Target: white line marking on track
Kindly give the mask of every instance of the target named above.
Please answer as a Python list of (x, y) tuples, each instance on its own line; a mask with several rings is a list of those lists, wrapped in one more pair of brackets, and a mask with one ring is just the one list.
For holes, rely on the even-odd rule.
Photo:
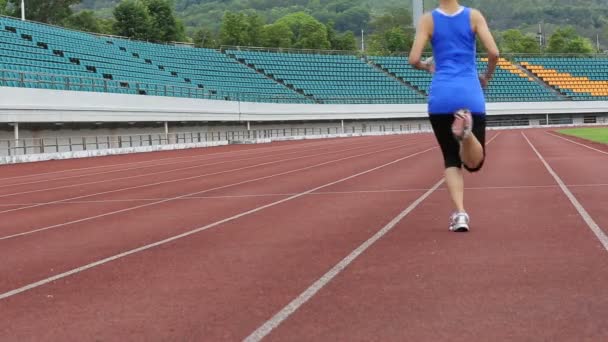
[[(154, 183), (150, 183), (136, 186), (122, 188), (84, 195), (58, 200), (46, 202), (37, 205), (0, 211), (0, 214), (38, 207), (46, 205), (61, 203), (67, 201), (102, 195), (112, 193), (123, 192), (129, 190), (137, 189), (160, 185), (205, 177), (228, 173), (235, 172), (267, 165), (275, 164), (293, 160), (304, 159), (310, 157), (314, 157), (344, 152), (359, 149), (367, 148), (370, 146), (360, 146), (362, 147), (357, 147), (317, 154), (312, 154), (285, 159), (261, 163), (244, 167), (199, 175), (168, 180)], [(403, 147), (405, 145), (400, 145), (394, 148)], [(116, 180), (107, 180), (100, 182), (114, 181)], [(0, 197), (8, 197), (6, 196), (0, 196)]]
[[(0, 185), (0, 188), (13, 187), (22, 185), (35, 184), (47, 182), (53, 182), (66, 179), (82, 178), (112, 173), (136, 170), (147, 168), (170, 165), (190, 163), (205, 161), (212, 161), (217, 158), (213, 157), (224, 157), (225, 154), (233, 154), (242, 153), (246, 155), (254, 154), (258, 157), (249, 157), (241, 160), (260, 158), (267, 156), (272, 156), (272, 154), (265, 154), (294, 150), (299, 150), (303, 147), (317, 147), (312, 149), (313, 150), (325, 148), (338, 143), (327, 144), (315, 143), (306, 144), (293, 146), (281, 146), (276, 148), (250, 149), (238, 151), (214, 153), (198, 156), (178, 157), (174, 159), (192, 159), (190, 160), (172, 161), (170, 160), (156, 164), (139, 166), (122, 169), (113, 170), (89, 173), (78, 175), (32, 181), (29, 182), (15, 183)], [(164, 161), (171, 158), (164, 158), (159, 161)], [(300, 151), (293, 151), (290, 153), (296, 153)], [(204, 166), (215, 165), (216, 164), (208, 164)], [(23, 177), (33, 177), (31, 176), (20, 176)], [(152, 160), (149, 162), (153, 162), (157, 160)], [(131, 163), (123, 163), (127, 165)], [(116, 164), (120, 165), (124, 164)]]
[[(8, 180), (32, 177), (37, 177), (45, 175), (58, 174), (70, 172), (103, 168), (130, 165), (136, 165), (156, 162), (161, 161), (167, 161), (203, 157), (204, 156), (191, 155), (190, 156), (172, 157), (153, 159), (136, 162), (132, 162), (112, 164), (70, 169), (32, 174), (19, 176), (7, 177), (2, 178), (2, 180)], [(204, 155), (205, 156), (212, 156), (230, 154), (245, 153), (255, 151), (267, 152), (268, 150), (272, 151), (288, 149), (294, 146), (288, 145), (287, 146), (271, 147), (263, 147), (222, 152), (211, 153)], [(297, 144), (298, 147), (313, 145), (317, 145), (328, 144), (325, 142), (311, 142), (307, 143)], [(160, 152), (167, 152), (165, 151), (157, 151)]]
[[(424, 192), (430, 190), (427, 188), (421, 188), (419, 189), (414, 188), (410, 189), (395, 189), (373, 190), (339, 191), (318, 192), (307, 194), (307, 196), (335, 195), (381, 194), (394, 193), (419, 192)], [(212, 196), (192, 196), (175, 199), (178, 200), (194, 200), (217, 199), (234, 199), (258, 197), (270, 197), (291, 196), (297, 193), (263, 193), (261, 194), (222, 195)], [(146, 202), (159, 201), (171, 199), (167, 197), (159, 197), (157, 198), (139, 198), (117, 199), (73, 201), (66, 201), (53, 204), (99, 204), (129, 202)], [(533, 185), (511, 186), (479, 187), (465, 187), (465, 190), (473, 191), (496, 190), (519, 190), (538, 189), (559, 188), (558, 184), (553, 185)], [(570, 188), (583, 187), (607, 187), (608, 183), (600, 184), (567, 184), (566, 186)], [(5, 204), (0, 204), (0, 207), (13, 206), (25, 206), (41, 204), (44, 203), (7, 203)], [(444, 188), (440, 188), (436, 191), (448, 191)]]
[[(121, 180), (139, 178), (185, 170), (208, 167), (211, 166), (224, 164), (232, 162), (237, 162), (251, 160), (268, 157), (288, 155), (292, 154), (315, 151), (325, 147), (319, 147), (308, 150), (296, 151), (274, 155), (269, 155), (259, 156), (216, 162), (209, 164), (199, 164), (191, 166), (156, 172), (146, 173), (123, 177), (102, 180), (82, 183), (70, 184), (62, 186), (38, 189), (6, 194), (0, 194), (0, 198), (27, 194), (68, 188), (79, 187), (87, 185), (99, 184)], [(362, 144), (356, 144), (362, 148), (369, 147)], [(49, 182), (46, 179), (45, 182)]]
[[(62, 223), (36, 229), (6, 236), (0, 237), (0, 241), (33, 234), (39, 232), (58, 228), (77, 223), (85, 222), (95, 219), (109, 216), (138, 209), (177, 200), (189, 196), (196, 195), (212, 191), (249, 183), (261, 180), (272, 178), (306, 170), (325, 165), (342, 161), (361, 157), (401, 148), (410, 144), (407, 144), (360, 154), (353, 156), (341, 158), (297, 169), (257, 178), (221, 186), (204, 190), (186, 194), (163, 200), (130, 207), (97, 215)], [(432, 147), (421, 152), (422, 153), (429, 151), (438, 147)]]
[(574, 144), (579, 145), (588, 149), (593, 150), (600, 153), (608, 155), (608, 152), (600, 150), (582, 143), (563, 137), (559, 135), (548, 132), (545, 132), (548, 134), (552, 136), (556, 137)]
[(244, 341), (249, 342), (259, 341), (269, 334), (271, 331), (277, 327), (331, 281), (357, 258), (376, 242), (390, 231), (405, 217), (436, 190), (440, 186), (445, 182), (442, 179), (395, 217), (379, 231), (354, 250), (309, 287), (297, 297), (247, 337)]
[[(321, 146), (311, 149), (302, 149), (285, 153), (261, 155), (243, 158), (220, 161), (213, 162), (209, 164), (201, 164), (168, 170), (138, 174), (136, 175), (121, 177), (95, 181), (45, 188), (18, 192), (5, 194), (0, 194), (0, 198), (27, 194), (55, 190), (77, 187), (88, 185), (98, 184), (110, 182), (114, 182), (120, 180), (139, 178), (168, 173), (211, 166), (224, 164), (232, 162), (237, 162), (257, 159), (269, 157), (273, 157), (313, 151), (324, 149), (327, 149), (327, 146)], [(60, 178), (59, 180), (65, 179), (82, 178), (80, 175), (75, 177), (70, 177)], [(354, 144), (363, 148), (368, 147), (364, 143)], [(58, 179), (54, 179), (52, 180), (43, 180), (40, 182), (51, 182)], [(163, 164), (154, 166), (159, 166), (172, 165), (170, 164)], [(32, 184), (30, 183), (21, 183), (16, 185)], [(143, 167), (133, 168), (136, 169), (145, 168)], [(115, 172), (117, 171), (110, 171), (107, 173)]]
[[(234, 162), (246, 161), (251, 159), (264, 158), (262, 157), (250, 157), (252, 158), (247, 158), (224, 161), (207, 164), (199, 164), (186, 167), (154, 172), (140, 174), (129, 176), (106, 179), (95, 181), (65, 185), (47, 188), (38, 188), (38, 189), (6, 194), (0, 194), (0, 198), (23, 195), (42, 192), (86, 186), (90, 185), (106, 183), (129, 179), (141, 178), (181, 171), (202, 168)], [(293, 152), (290, 154), (297, 153), (298, 152)]]
[(572, 193), (565, 184), (540, 153), (524, 133), (521, 132), (522, 135), (555, 180), (564, 193), (574, 206), (589, 228), (596, 236), (602, 244), (607, 252), (608, 250), (608, 237)]
[[(376, 242), (389, 232), (404, 218), (442, 185), (446, 179), (442, 179), (429, 189), (371, 237), (359, 246), (316, 281), (303, 292), (247, 337), (243, 342), (252, 342), (261, 340), (277, 327), (330, 282), (356, 259)], [(487, 142), (489, 144), (501, 133), (498, 133)]]
[[(149, 244), (106, 258), (85, 265), (44, 279), (13, 290), (0, 294), (0, 300), (13, 296), (49, 283), (72, 275), (110, 262), (140, 252), (162, 245), (169, 243), (232, 221), (295, 199), (319, 190), (375, 171), (425, 153), (438, 147), (434, 147), (416, 152), (389, 162), (343, 178), (314, 188), (297, 194), (241, 213), (224, 219), (189, 231), (172, 237)], [(345, 159), (354, 158), (360, 156), (353, 156)], [(375, 154), (378, 152), (371, 152), (370, 154)], [(437, 188), (441, 182), (436, 185)]]

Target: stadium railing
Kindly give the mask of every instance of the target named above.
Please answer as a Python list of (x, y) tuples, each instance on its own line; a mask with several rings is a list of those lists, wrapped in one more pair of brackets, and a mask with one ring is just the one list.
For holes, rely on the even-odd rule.
[(430, 125), (415, 123), (405, 123), (401, 124), (384, 124), (344, 128), (340, 126), (314, 127), (300, 127), (265, 129), (214, 131), (216, 132), (182, 132), (127, 135), (75, 136), (59, 137), (61, 136), (33, 138), (7, 139), (0, 140), (0, 156), (9, 156), (82, 151), (93, 150), (128, 148), (165, 145), (193, 144), (214, 142), (241, 143), (266, 139), (282, 139), (310, 137), (336, 136), (342, 134), (357, 134), (376, 133), (381, 134), (418, 132), (430, 130)]

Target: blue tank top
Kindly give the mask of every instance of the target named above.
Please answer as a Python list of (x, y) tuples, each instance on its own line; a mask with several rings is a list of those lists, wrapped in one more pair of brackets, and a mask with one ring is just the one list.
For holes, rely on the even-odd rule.
[(434, 27), (431, 41), (436, 70), (430, 85), (428, 109), (430, 115), (445, 114), (451, 114), (460, 109), (467, 109), (477, 115), (485, 115), (485, 98), (479, 79), (476, 63), (476, 37), (471, 25), (471, 8), (464, 7), (454, 15), (447, 15), (437, 9), (432, 12)]

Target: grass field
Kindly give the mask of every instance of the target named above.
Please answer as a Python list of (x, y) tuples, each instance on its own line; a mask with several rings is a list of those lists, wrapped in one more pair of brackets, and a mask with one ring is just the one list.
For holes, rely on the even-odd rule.
[(595, 127), (591, 128), (581, 128), (565, 129), (558, 131), (561, 133), (581, 138), (601, 143), (608, 144), (608, 128), (600, 127)]

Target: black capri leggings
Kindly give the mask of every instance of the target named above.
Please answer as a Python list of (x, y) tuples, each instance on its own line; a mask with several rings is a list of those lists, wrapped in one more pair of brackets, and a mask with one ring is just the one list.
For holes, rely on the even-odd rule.
[(484, 152), (484, 157), (481, 163), (476, 168), (471, 168), (463, 164), (460, 157), (460, 144), (453, 135), (451, 127), (454, 120), (454, 114), (444, 114), (431, 114), (429, 116), (434, 133), (442, 152), (446, 168), (453, 167), (459, 168), (463, 167), (470, 172), (476, 172), (481, 170), (484, 164), (486, 151), (485, 146), (485, 138), (486, 124), (485, 115), (473, 114), (473, 127), (472, 132), (481, 144)]

